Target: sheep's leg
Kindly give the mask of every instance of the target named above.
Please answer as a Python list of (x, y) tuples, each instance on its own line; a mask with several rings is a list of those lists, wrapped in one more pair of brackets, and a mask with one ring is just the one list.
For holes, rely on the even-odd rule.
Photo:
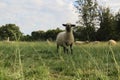
[(73, 54), (73, 52), (72, 43), (70, 46), (71, 54)]
[(64, 47), (63, 46), (64, 54), (66, 52), (66, 48)]
[(66, 41), (65, 46), (65, 50), (67, 54), (69, 50), (68, 47), (68, 43)]
[(65, 54), (67, 52), (68, 54), (68, 50), (67, 47), (63, 47), (63, 50)]
[(66, 48), (66, 51), (68, 55), (68, 48)]
[(68, 48), (67, 47), (63, 47), (64, 53), (68, 53)]
[(63, 45), (64, 54), (65, 53), (67, 52), (68, 53), (67, 47), (65, 42)]
[(57, 45), (57, 54), (59, 51), (59, 45)]

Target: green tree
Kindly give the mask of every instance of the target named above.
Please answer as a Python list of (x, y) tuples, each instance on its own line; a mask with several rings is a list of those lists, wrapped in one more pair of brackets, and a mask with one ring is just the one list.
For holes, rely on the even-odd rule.
[(111, 13), (109, 8), (106, 8), (100, 7), (99, 18), (100, 16), (100, 27), (97, 32), (97, 36), (96, 36), (98, 40), (103, 40), (106, 41), (104, 40), (115, 39), (116, 37), (115, 26), (114, 17), (112, 13)]
[(73, 33), (75, 38), (75, 40), (84, 40), (84, 35), (82, 34), (83, 32), (81, 31), (83, 31), (85, 27), (81, 26), (75, 26), (77, 27), (72, 29), (74, 29)]
[(37, 31), (34, 31), (31, 33), (33, 41), (34, 40), (45, 40), (45, 32), (41, 30)]
[(0, 40), (4, 40), (8, 38), (8, 36), (10, 40), (16, 40), (17, 41), (18, 39), (19, 41), (22, 36), (22, 34), (19, 28), (19, 27), (14, 24), (5, 24), (7, 25), (2, 25), (0, 28)]
[(32, 36), (30, 35), (23, 35), (21, 39), (19, 40), (24, 41), (33, 41)]
[(117, 39), (120, 40), (120, 9), (118, 13), (117, 11), (117, 14), (115, 16), (116, 27), (116, 31)]
[[(78, 28), (75, 30), (74, 35), (74, 36), (76, 40), (81, 40), (83, 41), (88, 40), (92, 40), (90, 41), (95, 40), (95, 33), (94, 29), (95, 31), (94, 27), (89, 27), (77, 26)], [(89, 33), (87, 33), (88, 31), (91, 36), (87, 37), (89, 36), (85, 36)], [(93, 32), (94, 32), (94, 33), (93, 34)]]
[(62, 31), (62, 30), (58, 28), (56, 29), (48, 30), (45, 32), (40, 30), (38, 31), (34, 31), (31, 33), (33, 41), (34, 40), (47, 40), (48, 39), (55, 40), (58, 33)]
[(86, 33), (83, 35), (86, 36), (86, 40), (94, 40), (95, 33), (94, 35), (95, 31), (95, 26), (99, 24), (97, 24), (98, 22), (98, 7), (97, 9), (98, 5), (96, 0), (77, 0), (75, 4), (76, 9), (77, 8), (79, 16), (79, 20), (80, 21), (76, 22), (83, 26), (87, 28), (84, 28), (84, 31), (82, 32)]
[(58, 29), (54, 29), (46, 31), (46, 39), (56, 40), (57, 34), (62, 31), (61, 29), (57, 28)]

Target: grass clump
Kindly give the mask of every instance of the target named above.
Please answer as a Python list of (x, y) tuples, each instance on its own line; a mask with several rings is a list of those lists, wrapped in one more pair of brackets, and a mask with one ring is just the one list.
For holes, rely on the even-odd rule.
[(113, 46), (111, 46), (106, 43), (101, 43), (93, 45), (92, 44), (88, 44), (76, 46), (75, 44), (74, 49), (74, 54), (66, 54), (61, 52), (63, 52), (61, 48), (60, 53), (56, 53), (56, 48), (55, 43), (51, 43), (50, 45), (45, 42), (22, 42), (6, 43), (0, 42), (0, 80), (119, 80), (120, 78), (120, 57), (119, 59), (120, 53), (120, 47), (119, 42), (117, 45)]

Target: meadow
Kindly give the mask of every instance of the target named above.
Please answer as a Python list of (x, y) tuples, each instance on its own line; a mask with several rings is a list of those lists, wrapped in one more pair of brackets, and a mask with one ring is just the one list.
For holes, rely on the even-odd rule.
[(0, 80), (120, 80), (120, 45), (119, 41), (118, 44), (113, 46), (108, 45), (107, 42), (103, 42), (96, 44), (91, 43), (82, 45), (74, 45), (74, 53), (72, 54), (67, 54), (63, 53), (62, 47), (60, 50), (58, 54), (56, 51), (56, 46), (54, 42), (49, 44), (46, 42), (12, 42), (14, 43), (6, 42), (0, 42)]

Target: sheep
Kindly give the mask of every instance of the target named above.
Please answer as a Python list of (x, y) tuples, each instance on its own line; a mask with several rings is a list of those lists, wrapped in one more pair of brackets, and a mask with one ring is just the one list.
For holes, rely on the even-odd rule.
[(46, 40), (46, 41), (48, 45), (51, 45), (51, 43), (49, 39)]
[(90, 43), (93, 44), (91, 45), (98, 44), (100, 43), (100, 41), (94, 41)]
[(60, 32), (57, 36), (56, 40), (57, 46), (57, 53), (59, 49), (59, 46), (62, 46), (65, 54), (66, 51), (68, 54), (68, 49), (69, 51), (68, 46), (70, 46), (71, 54), (73, 53), (73, 48), (72, 48), (74, 41), (74, 36), (72, 31), (72, 27), (75, 27), (75, 25), (70, 23), (66, 23), (68, 24), (63, 24), (61, 25), (65, 26), (66, 30), (64, 32)]
[(8, 36), (7, 41), (8, 43), (10, 41)]
[(100, 41), (95, 41), (92, 43), (96, 44), (100, 43)]
[(74, 45), (75, 44), (76, 45), (80, 45), (86, 43), (82, 41), (75, 41)]
[(90, 42), (88, 41), (75, 41), (74, 44), (77, 45), (88, 44)]
[(111, 45), (116, 45), (118, 43), (116, 41), (111, 39), (111, 40), (108, 41), (108, 44)]

